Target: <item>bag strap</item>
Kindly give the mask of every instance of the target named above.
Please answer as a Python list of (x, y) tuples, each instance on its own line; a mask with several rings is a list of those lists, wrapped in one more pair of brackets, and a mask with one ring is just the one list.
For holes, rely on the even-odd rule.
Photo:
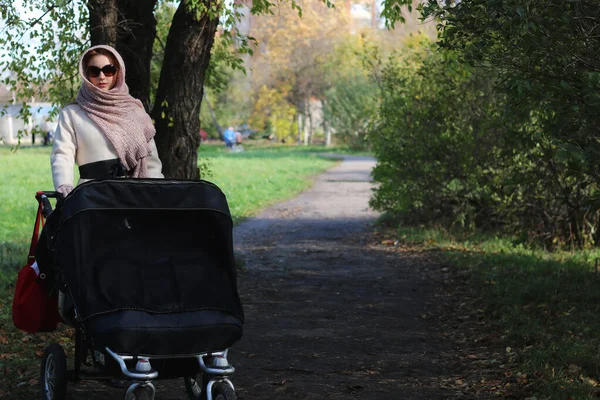
[(44, 225), (44, 220), (42, 214), (42, 205), (41, 200), (38, 204), (38, 208), (32, 236), (30, 248), (28, 256), (28, 263), (32, 265), (35, 260), (35, 251), (38, 241), (41, 229)]

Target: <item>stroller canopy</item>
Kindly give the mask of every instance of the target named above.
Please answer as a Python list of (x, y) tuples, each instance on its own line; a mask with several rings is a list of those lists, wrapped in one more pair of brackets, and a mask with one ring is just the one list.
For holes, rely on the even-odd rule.
[(243, 321), (244, 316), (237, 289), (232, 239), (232, 222), (225, 195), (217, 186), (205, 181), (187, 181), (148, 179), (110, 179), (87, 182), (77, 187), (65, 200), (60, 208), (54, 247), (57, 271), (73, 300), (79, 317), (83, 321), (98, 315), (126, 310), (135, 310), (153, 314), (173, 314), (204, 310), (214, 310), (228, 314)]

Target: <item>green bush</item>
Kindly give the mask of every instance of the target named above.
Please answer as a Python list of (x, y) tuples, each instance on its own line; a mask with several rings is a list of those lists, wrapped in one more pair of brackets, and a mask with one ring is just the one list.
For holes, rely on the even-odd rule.
[(598, 244), (600, 162), (600, 39), (599, 30), (600, 10), (597, 0), (551, 0), (535, 2), (523, 0), (472, 0), (461, 2), (430, 2), (423, 6), (424, 17), (438, 17), (442, 47), (451, 50), (493, 84), (495, 93), (505, 98), (505, 104), (497, 110), (502, 116), (497, 126), (508, 126), (506, 142), (500, 148), (506, 186), (493, 188), (492, 193), (501, 199), (497, 215), (508, 220), (507, 224), (522, 235), (541, 239), (548, 247), (563, 244), (581, 247)]
[(549, 249), (565, 245), (584, 246), (597, 243), (598, 209), (598, 192), (591, 175), (585, 171), (585, 159), (549, 135), (545, 112), (526, 107), (516, 108), (511, 94), (499, 88), (493, 71), (474, 68), (463, 62), (460, 51), (444, 50), (422, 38), (415, 41), (402, 54), (390, 57), (375, 77), (380, 84), (381, 101), (378, 120), (369, 134), (379, 163), (373, 174), (379, 184), (372, 201), (374, 208), (404, 216), (404, 222), (441, 224), (469, 229), (499, 230), (515, 235), (523, 241), (540, 243)]
[(374, 172), (374, 179), (380, 183), (371, 202), (373, 206), (382, 210), (403, 214), (413, 222), (442, 221), (450, 225), (456, 223), (466, 227), (474, 227), (480, 211), (486, 208), (490, 200), (485, 182), (490, 179), (487, 173), (494, 160), (494, 151), (502, 138), (501, 132), (490, 136), (495, 116), (497, 99), (491, 92), (487, 82), (462, 64), (451, 52), (436, 52), (435, 45), (424, 39), (420, 39), (401, 56), (395, 55), (390, 58), (378, 77), (382, 96), (378, 121), (369, 135), (379, 162)]

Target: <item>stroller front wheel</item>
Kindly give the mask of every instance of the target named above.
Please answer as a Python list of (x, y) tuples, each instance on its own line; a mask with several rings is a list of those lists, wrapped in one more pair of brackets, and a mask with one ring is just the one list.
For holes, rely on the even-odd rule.
[(212, 386), (212, 396), (213, 400), (237, 400), (237, 396), (235, 392), (230, 385), (224, 382), (218, 382)]
[(212, 400), (237, 400), (237, 396), (234, 390), (230, 384), (224, 381), (211, 382), (212, 378), (209, 376), (203, 376), (203, 382), (198, 381), (195, 377), (184, 377), (184, 381), (187, 394), (190, 400), (207, 400), (207, 388), (210, 387), (211, 396)]
[(50, 345), (45, 349), (41, 364), (40, 373), (40, 398), (43, 400), (62, 400), (66, 398), (67, 378), (67, 365), (66, 356), (61, 345), (55, 343)]
[(205, 400), (207, 396), (202, 397), (202, 386), (200, 381), (196, 380), (197, 376), (192, 377), (184, 377), (184, 382), (187, 395), (190, 400)]
[(124, 397), (125, 400), (154, 400), (155, 394), (155, 390), (154, 385), (150, 382), (141, 383), (137, 382), (131, 385), (127, 390)]

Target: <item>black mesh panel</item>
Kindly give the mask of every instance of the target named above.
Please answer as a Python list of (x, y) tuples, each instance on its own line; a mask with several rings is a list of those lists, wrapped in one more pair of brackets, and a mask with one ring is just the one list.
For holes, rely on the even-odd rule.
[(74, 254), (60, 258), (59, 262), (83, 319), (101, 313), (122, 309), (134, 309), (157, 313), (174, 313), (206, 309), (213, 309), (230, 312), (241, 318), (235, 283), (235, 274), (230, 232), (222, 227), (228, 225), (221, 214), (211, 211), (145, 210), (88, 210), (79, 214), (75, 225), (70, 220), (60, 229), (73, 234), (64, 236), (60, 249), (74, 248)]

